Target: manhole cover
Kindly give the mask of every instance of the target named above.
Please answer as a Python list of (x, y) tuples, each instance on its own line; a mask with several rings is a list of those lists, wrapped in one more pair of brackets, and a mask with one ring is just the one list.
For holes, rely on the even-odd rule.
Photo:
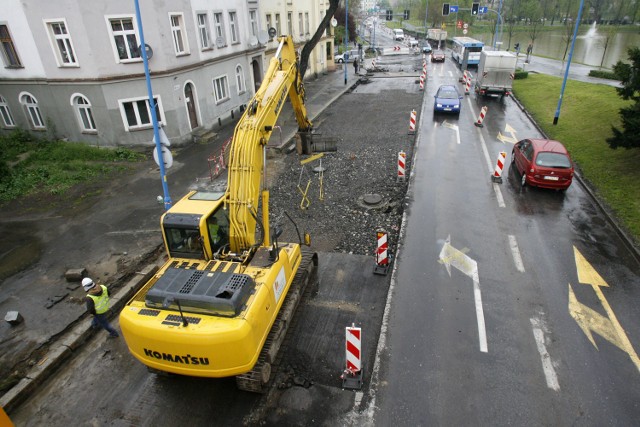
[(368, 205), (372, 206), (380, 204), (382, 202), (382, 198), (380, 195), (376, 194), (365, 194), (363, 198), (363, 202)]

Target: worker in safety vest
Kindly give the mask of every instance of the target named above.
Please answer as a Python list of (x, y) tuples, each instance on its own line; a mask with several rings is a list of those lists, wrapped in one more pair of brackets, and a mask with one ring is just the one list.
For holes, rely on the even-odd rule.
[(109, 309), (109, 298), (106, 286), (102, 285), (97, 285), (91, 278), (84, 278), (82, 281), (82, 286), (87, 293), (86, 302), (87, 311), (93, 315), (93, 318), (91, 326), (93, 329), (102, 328), (109, 332), (109, 338), (115, 338), (120, 337), (118, 333), (109, 323), (107, 319), (107, 313)]

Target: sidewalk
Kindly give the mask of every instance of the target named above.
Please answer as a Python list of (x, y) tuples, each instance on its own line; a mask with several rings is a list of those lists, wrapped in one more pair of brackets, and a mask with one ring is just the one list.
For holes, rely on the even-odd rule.
[[(0, 232), (20, 228), (29, 228), (32, 238), (11, 250), (28, 252), (33, 246), (38, 249), (30, 266), (3, 281), (0, 287), (0, 313), (4, 315), (9, 311), (18, 311), (25, 321), (12, 327), (7, 321), (0, 326), (0, 362), (5, 373), (14, 375), (19, 382), (0, 398), (0, 405), (8, 412), (17, 405), (54, 370), (58, 368), (81, 344), (96, 333), (107, 339), (104, 331), (90, 331), (90, 317), (85, 314), (84, 300), (85, 294), (78, 282), (66, 282), (64, 274), (69, 268), (86, 268), (89, 276), (115, 290), (112, 295), (112, 312), (114, 317), (138, 288), (153, 274), (159, 248), (162, 243), (158, 219), (165, 209), (155, 200), (162, 192), (158, 168), (152, 160), (136, 165), (136, 172), (95, 186), (95, 197), (88, 195), (88, 202), (78, 201), (79, 206), (60, 208), (54, 213), (45, 207), (42, 212), (21, 212), (19, 207), (10, 207), (0, 212)], [(223, 142), (232, 136), (237, 120), (228, 119), (221, 127), (214, 127), (218, 135), (213, 142), (206, 144), (192, 144), (177, 151), (172, 168), (167, 170), (167, 180), (172, 201), (176, 201), (193, 188), (224, 188), (226, 182), (223, 176), (213, 181), (209, 179), (208, 157), (220, 151)], [(342, 68), (333, 71), (305, 81), (307, 112), (311, 122), (328, 106), (356, 83), (356, 77), (349, 67), (346, 85)], [(286, 145), (298, 129), (290, 103), (286, 103), (278, 121), (282, 136), (274, 132), (270, 146)], [(28, 359), (32, 367), (26, 375), (15, 375), (12, 367)], [(136, 271), (137, 266), (147, 266), (141, 271)], [(123, 271), (130, 273), (125, 281)]]

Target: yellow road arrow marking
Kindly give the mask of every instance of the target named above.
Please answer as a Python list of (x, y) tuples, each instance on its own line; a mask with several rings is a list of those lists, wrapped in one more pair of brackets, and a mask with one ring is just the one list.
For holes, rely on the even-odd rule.
[(569, 310), (570, 314), (576, 321), (585, 334), (597, 350), (598, 347), (591, 332), (595, 332), (616, 346), (624, 350), (623, 345), (618, 336), (617, 332), (612, 323), (611, 320), (588, 307), (580, 303), (577, 299), (573, 290), (569, 283)]
[(574, 245), (574, 255), (578, 277), (579, 283), (587, 284), (592, 286), (605, 287), (609, 287), (605, 280), (601, 277), (593, 267), (584, 257), (578, 250)]
[(508, 142), (513, 144), (517, 143), (517, 142), (516, 138), (512, 137), (509, 137), (504, 135), (500, 132), (499, 131), (497, 138), (499, 140), (504, 143)]
[(586, 260), (574, 245), (574, 254), (579, 281), (584, 284), (590, 285), (596, 294), (604, 309), (607, 315), (603, 316), (578, 302), (570, 286), (569, 287), (569, 311), (571, 315), (576, 321), (595, 347), (597, 348), (591, 332), (597, 333), (627, 353), (640, 373), (640, 360), (620, 323), (601, 290), (601, 287), (609, 287), (605, 281)]

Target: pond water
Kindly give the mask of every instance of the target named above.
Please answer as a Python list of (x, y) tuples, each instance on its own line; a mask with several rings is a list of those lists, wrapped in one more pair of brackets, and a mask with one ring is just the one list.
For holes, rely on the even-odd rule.
[[(580, 28), (575, 45), (572, 61), (598, 67), (602, 64), (603, 68), (612, 68), (615, 63), (620, 60), (629, 62), (627, 51), (629, 47), (640, 46), (640, 28), (635, 32), (621, 32), (609, 34), (611, 27), (606, 26), (600, 27), (592, 23), (590, 27), (584, 26)], [(559, 59), (568, 58), (571, 45), (570, 40), (567, 48), (567, 37), (559, 26), (557, 31), (542, 31), (537, 36), (533, 48), (533, 54)], [(530, 42), (529, 33), (516, 33), (510, 41), (510, 51), (516, 43), (520, 43), (521, 52), (526, 54), (526, 49)], [(488, 44), (492, 42), (492, 35), (485, 35), (474, 37)], [(503, 43), (502, 49), (509, 47), (508, 34), (503, 30), (502, 39)], [(607, 40), (607, 36), (610, 37), (605, 52), (605, 44)]]

